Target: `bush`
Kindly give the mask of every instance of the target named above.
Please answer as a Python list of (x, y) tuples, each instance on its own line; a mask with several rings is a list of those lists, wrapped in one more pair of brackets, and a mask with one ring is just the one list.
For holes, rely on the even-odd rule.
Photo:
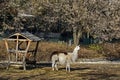
[(103, 50), (103, 55), (109, 60), (120, 60), (120, 43), (106, 43), (104, 44), (103, 45), (103, 49), (102, 52)]
[(96, 44), (93, 44), (89, 45), (89, 48), (93, 50), (99, 51), (103, 49), (101, 45)]

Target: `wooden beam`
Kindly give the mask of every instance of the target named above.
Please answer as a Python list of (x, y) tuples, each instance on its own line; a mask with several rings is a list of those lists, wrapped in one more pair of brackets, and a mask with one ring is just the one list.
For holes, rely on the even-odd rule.
[(39, 40), (36, 44), (35, 50), (34, 53), (34, 59), (35, 61), (37, 50), (38, 50), (39, 42)]
[(20, 47), (20, 46), (23, 42), (22, 40), (18, 45), (19, 49)]
[(27, 52), (31, 43), (31, 41), (28, 41), (28, 44), (26, 50)]
[[(39, 40), (36, 44), (35, 50), (33, 56), (34, 54), (33, 58), (34, 56), (34, 61), (36, 61), (36, 56), (39, 44)], [(35, 66), (36, 68), (36, 63), (34, 64)]]
[(26, 61), (25, 61), (28, 50), (31, 43), (31, 41), (28, 41), (27, 47), (25, 51), (26, 51), (23, 57), (23, 69), (26, 70)]
[(7, 40), (3, 40), (5, 41), (5, 45), (8, 52), (9, 49)]
[[(31, 41), (33, 40), (23, 39), (18, 39), (18, 41)], [(17, 39), (6, 39), (9, 41), (17, 41)]]
[(26, 53), (26, 51), (24, 50), (18, 50), (19, 53)]
[(8, 43), (6, 39), (3, 41), (5, 41), (6, 49), (7, 49), (8, 59), (7, 69), (9, 69), (10, 63), (10, 56)]
[(17, 37), (16, 41), (17, 39), (16, 44), (16, 53), (15, 51), (16, 55), (16, 61), (17, 63), (18, 53), (18, 48), (19, 40), (18, 42), (19, 36), (18, 34), (17, 36)]

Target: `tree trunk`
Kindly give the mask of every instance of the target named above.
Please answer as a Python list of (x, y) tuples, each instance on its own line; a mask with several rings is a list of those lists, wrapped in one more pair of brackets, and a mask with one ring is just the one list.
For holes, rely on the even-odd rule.
[(74, 45), (77, 45), (76, 41), (78, 40), (76, 39), (77, 37), (76, 33), (77, 35), (77, 28), (75, 27), (73, 27), (73, 39)]
[(74, 45), (78, 45), (79, 44), (79, 40), (81, 36), (82, 33), (81, 30), (80, 31), (77, 27), (73, 27), (73, 37)]
[(79, 41), (82, 34), (82, 32), (79, 28), (78, 30), (77, 35), (77, 46), (79, 43)]

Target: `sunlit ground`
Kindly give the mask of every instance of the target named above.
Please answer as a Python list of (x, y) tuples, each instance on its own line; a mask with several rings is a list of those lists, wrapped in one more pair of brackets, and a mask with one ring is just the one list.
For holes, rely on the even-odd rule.
[(4, 68), (0, 68), (0, 80), (120, 80), (120, 64), (72, 64), (71, 67), (71, 72), (67, 72), (65, 71), (65, 67), (63, 66), (59, 66), (59, 71), (52, 71), (51, 68), (51, 64), (41, 64), (37, 65), (37, 68), (29, 68), (28, 66), (26, 71), (24, 71), (20, 68), (16, 67), (10, 67), (9, 71)]

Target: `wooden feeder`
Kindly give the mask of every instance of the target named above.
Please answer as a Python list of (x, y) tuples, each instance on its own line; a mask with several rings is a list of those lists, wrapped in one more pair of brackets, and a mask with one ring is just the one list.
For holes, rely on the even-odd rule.
[[(16, 33), (12, 35), (11, 35), (7, 38), (4, 39), (7, 51), (8, 57), (8, 63), (7, 68), (8, 70), (11, 63), (17, 64), (21, 64), (19, 63), (23, 64), (23, 69), (26, 70), (26, 64), (32, 62), (34, 62), (36, 65), (36, 55), (39, 43), (40, 40), (42, 40), (38, 37), (28, 32), (25, 32), (21, 33)], [(29, 51), (30, 45), (32, 42), (35, 42), (35, 48), (33, 50)], [(32, 55), (32, 60), (30, 60), (30, 57), (28, 56)], [(11, 55), (13, 55), (15, 56), (11, 58)], [(11, 59), (14, 58), (14, 60)], [(11, 47), (12, 44), (12, 49)], [(22, 49), (21, 47), (22, 45)], [(32, 47), (33, 49), (33, 46)]]

